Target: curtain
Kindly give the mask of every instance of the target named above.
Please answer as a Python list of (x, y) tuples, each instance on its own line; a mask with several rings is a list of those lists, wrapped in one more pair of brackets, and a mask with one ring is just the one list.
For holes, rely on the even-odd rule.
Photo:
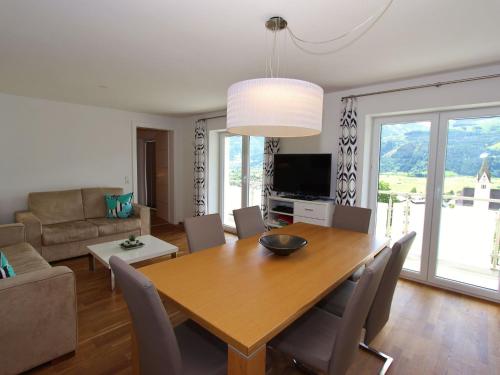
[(207, 166), (208, 145), (207, 122), (206, 120), (199, 120), (195, 122), (194, 143), (194, 192), (193, 196), (194, 210), (194, 216), (201, 216), (207, 214)]
[(339, 139), (339, 145), (337, 163), (337, 176), (336, 205), (354, 206), (356, 202), (357, 157), (357, 107), (355, 98), (349, 98), (345, 100), (344, 107), (341, 118), (340, 127), (341, 133)]
[(261, 208), (263, 216), (264, 221), (266, 221), (268, 216), (268, 198), (272, 191), (273, 186), (272, 185), (273, 181), (274, 169), (274, 155), (279, 152), (280, 144), (280, 138), (266, 138), (264, 146), (263, 174), (262, 193), (262, 201)]

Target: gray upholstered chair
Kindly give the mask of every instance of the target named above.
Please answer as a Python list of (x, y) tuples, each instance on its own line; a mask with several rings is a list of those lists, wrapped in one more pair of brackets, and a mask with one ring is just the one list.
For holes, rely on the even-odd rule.
[(368, 208), (349, 206), (335, 205), (332, 221), (332, 226), (337, 228), (355, 231), (359, 232), (368, 233), (371, 219), (372, 210)]
[[(359, 232), (368, 233), (371, 219), (372, 209), (366, 208), (351, 206), (335, 205), (332, 221), (332, 226), (340, 229), (344, 229)], [(358, 281), (365, 267), (361, 266), (351, 275), (350, 279), (353, 281)]]
[(385, 249), (365, 269), (362, 276), (350, 298), (343, 316), (339, 317), (316, 307), (312, 309), (271, 341), (270, 347), (291, 357), (301, 365), (331, 375), (344, 375), (353, 361), (357, 352), (362, 329), (383, 273), (390, 256), (390, 249)]
[(259, 205), (250, 207), (233, 210), (234, 219), (235, 221), (238, 238), (241, 239), (253, 236), (257, 234), (261, 234), (266, 231), (266, 228), (262, 216), (261, 211)]
[(118, 284), (122, 290), (124, 298), (128, 306), (137, 340), (140, 366), (140, 374), (145, 375), (151, 375), (170, 374), (174, 375), (227, 374), (227, 345), (190, 320), (173, 329), (170, 321), (154, 285), (144, 276), (118, 257), (112, 256), (110, 260), (110, 265)]
[[(385, 362), (380, 374), (384, 374), (392, 363), (393, 359), (387, 355), (372, 348), (369, 345), (382, 329), (389, 319), (392, 301), (397, 282), (405, 260), (417, 233), (411, 232), (395, 242), (390, 250), (390, 258), (383, 275), (378, 289), (369, 312), (364, 326), (366, 330), (363, 342), (359, 345), (364, 349), (384, 360)], [(343, 316), (349, 302), (350, 297), (356, 289), (356, 283), (348, 279), (337, 288), (317, 305), (322, 309), (341, 317)]]
[(213, 247), (225, 244), (225, 237), (221, 219), (219, 214), (210, 214), (208, 215), (185, 218), (184, 225), (190, 252), (194, 252)]

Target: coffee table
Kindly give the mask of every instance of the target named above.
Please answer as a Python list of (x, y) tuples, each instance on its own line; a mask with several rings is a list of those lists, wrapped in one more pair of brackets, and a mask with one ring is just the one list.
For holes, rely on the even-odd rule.
[(125, 250), (120, 247), (120, 245), (125, 239), (92, 245), (87, 246), (89, 253), (89, 269), (94, 272), (95, 268), (95, 261), (96, 259), (111, 271), (111, 290), (114, 290), (115, 286), (114, 275), (109, 264), (109, 258), (114, 255), (119, 257), (129, 264), (135, 263), (167, 255), (171, 255), (171, 258), (175, 258), (178, 251), (178, 247), (153, 236), (149, 235), (137, 236), (137, 239), (144, 243), (144, 246), (136, 249)]

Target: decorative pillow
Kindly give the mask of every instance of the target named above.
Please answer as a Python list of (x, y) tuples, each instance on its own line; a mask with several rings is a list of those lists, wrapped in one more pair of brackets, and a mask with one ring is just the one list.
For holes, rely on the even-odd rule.
[(112, 195), (106, 194), (105, 198), (107, 209), (107, 218), (126, 218), (130, 217), (133, 213), (132, 198), (133, 200), (133, 193), (130, 193), (122, 195)]
[(4, 252), (0, 252), (0, 279), (3, 279), (15, 276), (16, 275), (13, 268), (12, 267), (3, 253)]

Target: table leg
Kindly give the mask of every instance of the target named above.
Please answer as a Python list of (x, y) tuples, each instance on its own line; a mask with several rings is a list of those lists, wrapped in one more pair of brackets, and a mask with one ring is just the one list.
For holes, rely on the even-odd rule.
[(89, 265), (89, 270), (91, 271), (95, 271), (95, 259), (93, 255), (89, 253), (88, 255)]
[(248, 356), (240, 352), (236, 349), (228, 345), (228, 375), (265, 375), (266, 351), (266, 346), (264, 345)]

